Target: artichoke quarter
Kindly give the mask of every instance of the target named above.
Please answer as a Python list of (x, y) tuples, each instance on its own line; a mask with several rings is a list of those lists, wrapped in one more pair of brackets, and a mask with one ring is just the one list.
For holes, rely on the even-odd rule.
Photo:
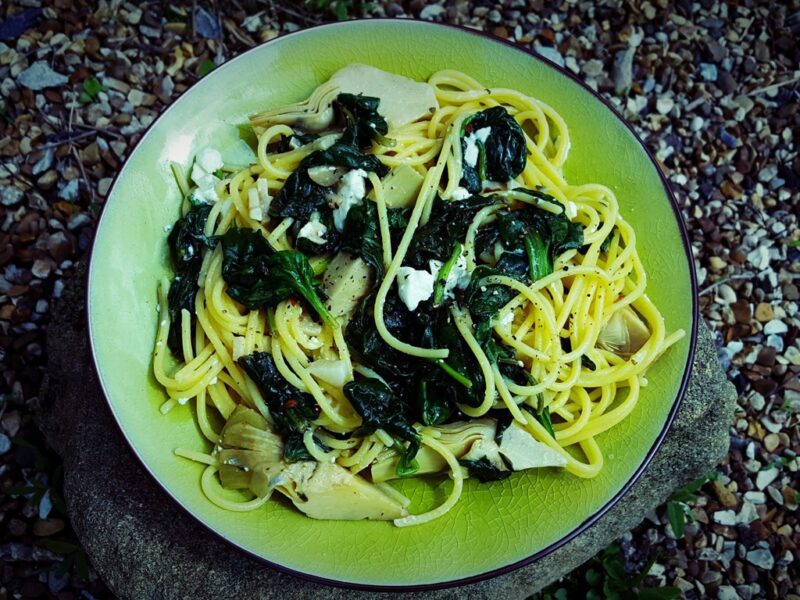
[(397, 501), (369, 482), (335, 463), (308, 461), (288, 463), (283, 459), (283, 441), (262, 416), (250, 408), (238, 406), (222, 429), (218, 454), (220, 482), (224, 488), (248, 490), (259, 497), (271, 494), (274, 489), (280, 491), (301, 511), (312, 518), (334, 520), (393, 520), (407, 515), (405, 508)]

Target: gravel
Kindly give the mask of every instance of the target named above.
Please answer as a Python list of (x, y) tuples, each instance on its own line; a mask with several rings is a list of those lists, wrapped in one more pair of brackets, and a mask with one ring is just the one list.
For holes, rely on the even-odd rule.
[[(798, 496), (800, 381), (800, 250), (797, 246), (800, 209), (800, 160), (797, 143), (800, 126), (800, 4), (745, 0), (735, 3), (652, 0), (641, 3), (537, 0), (469, 3), (462, 0), (434, 2), (373, 2), (367, 15), (412, 17), (463, 24), (511, 40), (580, 75), (628, 119), (659, 160), (683, 211), (694, 252), (702, 315), (716, 332), (721, 359), (740, 394), (739, 412), (731, 426), (731, 450), (715, 481), (702, 487), (690, 508), (695, 519), (679, 540), (673, 537), (663, 508), (621, 541), (629, 569), (640, 570), (658, 548), (657, 581), (680, 588), (687, 598), (800, 598)], [(206, 60), (218, 64), (262, 41), (336, 17), (332, 11), (305, 11), (299, 3), (275, 2), (72, 3), (68, 0), (13, 0), (0, 5), (0, 368), (0, 559), (0, 597), (57, 597), (62, 600), (109, 596), (92, 571), (57, 573), (59, 563), (80, 553), (59, 500), (58, 462), (45, 447), (34, 422), (45, 358), (42, 352), (50, 300), (60, 296), (75, 261), (84, 258), (113, 176), (146, 127), (169, 102), (197, 80)], [(45, 491), (53, 506), (46, 518), (39, 515)], [(106, 89), (82, 99), (94, 79)], [(45, 546), (47, 539), (60, 542), (60, 554)]]

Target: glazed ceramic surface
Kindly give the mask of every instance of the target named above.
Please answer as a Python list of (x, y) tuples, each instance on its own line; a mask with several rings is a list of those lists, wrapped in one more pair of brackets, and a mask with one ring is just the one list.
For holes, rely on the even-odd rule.
[[(695, 309), (690, 264), (675, 210), (654, 163), (627, 126), (592, 93), (546, 62), (508, 45), (469, 31), (420, 22), (387, 20), (352, 22), (319, 27), (280, 38), (241, 55), (203, 78), (168, 109), (149, 130), (122, 169), (107, 200), (93, 249), (89, 285), (90, 334), (101, 383), (121, 431), (148, 471), (173, 498), (203, 524), (239, 548), (278, 567), (309, 576), (357, 586), (433, 586), (484, 577), (537, 558), (569, 538), (602, 513), (649, 459), (676, 408), (691, 356)], [(525, 472), (489, 485), (467, 480), (461, 502), (443, 518), (422, 526), (400, 529), (387, 522), (339, 522), (311, 520), (284, 502), (270, 501), (265, 508), (244, 514), (220, 510), (203, 496), (198, 482), (204, 466), (173, 456), (176, 446), (208, 452), (210, 447), (196, 427), (191, 403), (162, 416), (158, 409), (166, 397), (150, 372), (157, 321), (157, 282), (169, 275), (165, 230), (179, 217), (180, 194), (168, 167), (171, 160), (187, 165), (197, 150), (209, 145), (220, 150), (228, 164), (247, 164), (253, 156), (236, 129), (252, 113), (303, 99), (340, 67), (357, 61), (421, 80), (441, 69), (460, 69), (490, 87), (510, 87), (539, 98), (558, 110), (569, 126), (572, 146), (565, 170), (569, 183), (600, 182), (615, 190), (623, 216), (635, 227), (638, 249), (648, 274), (648, 294), (664, 314), (668, 332), (682, 327), (689, 334), (652, 367), (637, 407), (625, 421), (598, 438), (606, 463), (597, 479), (583, 480), (554, 469)], [(421, 512), (444, 500), (448, 482), (432, 479), (401, 482), (398, 487), (412, 498), (411, 512)]]

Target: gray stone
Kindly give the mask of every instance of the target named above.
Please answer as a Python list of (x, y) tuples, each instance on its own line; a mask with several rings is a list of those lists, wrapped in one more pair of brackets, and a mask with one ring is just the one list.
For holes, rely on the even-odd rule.
[[(189, 517), (150, 479), (122, 440), (98, 388), (97, 379), (89, 361), (85, 329), (83, 276), (79, 272), (72, 280), (52, 312), (54, 320), (48, 330), (49, 369), (42, 394), (42, 424), (49, 441), (64, 458), (64, 491), (72, 523), (98, 573), (120, 598), (197, 599), (348, 598), (387, 598), (389, 594), (347, 590), (315, 584), (265, 567), (232, 550)], [(735, 391), (720, 369), (712, 335), (701, 325), (696, 358), (688, 391), (675, 421), (665, 441), (638, 482), (598, 523), (558, 550), (534, 564), (490, 580), (436, 592), (396, 594), (400, 598), (524, 598), (580, 565), (641, 521), (647, 513), (667, 499), (676, 488), (707, 473), (727, 454), (728, 430), (736, 403)]]
[(51, 87), (55, 87), (65, 85), (68, 81), (67, 77), (54, 71), (45, 61), (37, 61), (18, 75), (17, 82), (22, 86), (35, 91), (39, 91)]

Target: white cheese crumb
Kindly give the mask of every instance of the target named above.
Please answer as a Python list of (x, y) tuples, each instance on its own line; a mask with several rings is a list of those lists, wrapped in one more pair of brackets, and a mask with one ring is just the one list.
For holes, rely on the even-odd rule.
[(486, 140), (491, 132), (491, 127), (485, 127), (470, 134), (464, 138), (466, 145), (464, 152), (464, 162), (471, 167), (475, 167), (479, 156), (479, 149), (477, 142), (485, 143)]
[(252, 187), (248, 189), (248, 211), (250, 219), (260, 222), (264, 218), (258, 191), (256, 188)]
[(571, 220), (575, 219), (577, 215), (578, 211), (577, 206), (574, 202), (568, 201), (565, 206), (564, 210), (567, 217)]
[(180, 397), (176, 400), (178, 404), (183, 405), (187, 404), (189, 400), (189, 398), (187, 397)]
[(262, 214), (268, 219), (268, 212), (271, 202), (271, 198), (268, 187), (268, 181), (260, 177), (256, 182), (256, 189), (257, 189), (262, 210)]
[(290, 137), (289, 143), (289, 147), (293, 150), (295, 150), (303, 146), (302, 145), (301, 141), (294, 135)]
[(312, 213), (311, 218), (300, 230), (297, 237), (307, 239), (316, 244), (323, 244), (327, 241), (325, 236), (328, 230), (326, 226), (319, 221), (319, 214), (315, 212), (316, 213)]
[(426, 270), (419, 270), (409, 267), (404, 266), (399, 269), (397, 277), (398, 289), (400, 299), (403, 301), (410, 311), (415, 311), (420, 302), (427, 300), (432, 296), (435, 277), (435, 275)]
[(337, 192), (331, 199), (336, 206), (333, 211), (334, 226), (338, 231), (342, 231), (348, 213), (351, 208), (362, 201), (366, 193), (365, 179), (367, 178), (367, 173), (361, 169), (356, 169), (348, 172), (341, 178)]
[(215, 377), (210, 380), (208, 384), (209, 385), (214, 385), (218, 383), (218, 377), (215, 376)]
[(466, 189), (462, 187), (456, 187), (446, 199), (451, 200), (456, 200), (454, 201), (462, 200), (470, 198), (472, 194)]
[(220, 152), (212, 148), (204, 148), (196, 155), (195, 165), (200, 166), (206, 173), (213, 173), (223, 167), (223, 161)]
[(235, 362), (245, 354), (245, 338), (241, 336), (235, 336), (234, 334), (232, 341), (232, 357)]

